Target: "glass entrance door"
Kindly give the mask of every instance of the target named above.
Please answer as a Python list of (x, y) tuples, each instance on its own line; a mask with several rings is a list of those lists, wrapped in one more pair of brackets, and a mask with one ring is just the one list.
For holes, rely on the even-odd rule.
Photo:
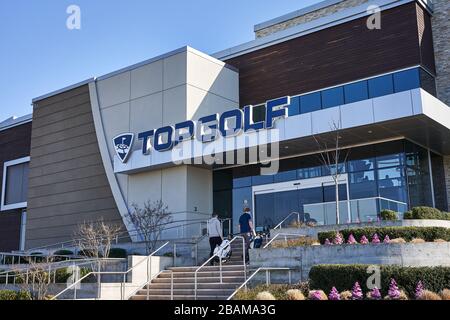
[[(267, 229), (272, 228), (278, 224), (292, 212), (299, 212), (301, 222), (320, 225), (336, 223), (335, 185), (332, 177), (329, 176), (282, 183), (271, 184), (252, 187), (253, 197), (254, 219), (256, 227)], [(339, 181), (340, 219), (341, 223), (347, 222), (349, 217), (348, 202), (348, 190), (347, 175), (342, 175)], [(297, 215), (292, 215), (290, 222), (297, 221)]]

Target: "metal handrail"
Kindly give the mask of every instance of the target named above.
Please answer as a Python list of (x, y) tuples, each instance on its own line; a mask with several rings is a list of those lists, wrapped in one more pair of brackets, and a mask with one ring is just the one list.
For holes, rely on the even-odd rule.
[[(216, 257), (219, 257), (219, 266), (220, 264), (219, 273), (220, 283), (223, 283), (222, 270), (222, 260), (219, 256), (219, 255), (226, 247), (222, 248), (220, 248), (216, 254), (214, 254), (200, 266), (197, 268), (194, 274), (194, 299), (197, 300), (197, 286), (198, 288), (197, 277), (198, 271), (211, 261), (213, 259)], [(242, 236), (235, 236), (228, 244), (228, 246), (231, 246), (231, 243), (236, 240), (236, 239), (241, 238), (243, 243), (243, 257), (244, 275), (244, 279), (246, 279), (246, 251), (245, 238)]]
[[(136, 267), (144, 262), (148, 262), (154, 254), (158, 252), (168, 244), (170, 242), (166, 242), (156, 250), (144, 259), (135, 265), (130, 268), (126, 271), (119, 272), (91, 272), (87, 274), (75, 282), (59, 293), (53, 297), (52, 298), (51, 300), (54, 300), (61, 295), (71, 289), (74, 288), (74, 297), (76, 300), (76, 292), (77, 288), (76, 286), (89, 276), (92, 275), (99, 274), (97, 275), (106, 274), (120, 274), (124, 276), (124, 277)], [(149, 264), (150, 268), (150, 272), (151, 270), (151, 264)], [(148, 274), (151, 278), (151, 272), (150, 275)], [(125, 281), (122, 284), (124, 285)], [(149, 270), (146, 271), (149, 272)]]
[[(59, 242), (43, 246), (32, 248), (25, 250), (28, 252), (36, 250), (40, 250), (68, 248), (75, 247), (78, 241), (83, 240), (81, 239), (66, 240), (68, 241)], [(201, 219), (193, 219), (191, 220), (179, 220), (170, 222), (171, 225), (178, 222), (187, 221), (191, 221), (188, 223), (173, 226), (165, 229), (168, 230), (188, 226), (198, 224), (205, 224), (209, 220)], [(129, 238), (130, 235), (135, 234), (139, 234), (139, 230), (131, 230), (123, 232), (124, 235), (118, 237), (115, 239), (117, 243), (119, 239)], [(177, 240), (175, 239), (167, 239), (167, 241)], [(143, 241), (137, 241), (136, 243), (145, 242)], [(64, 246), (69, 245), (71, 246)]]
[(241, 289), (245, 287), (247, 290), (247, 285), (250, 280), (255, 277), (258, 272), (265, 270), (266, 272), (266, 285), (270, 285), (270, 271), (281, 270), (287, 270), (289, 273), (289, 284), (291, 284), (291, 270), (290, 268), (266, 267), (260, 267), (248, 278), (244, 281), (244, 283), (235, 290), (227, 299), (227, 300), (231, 300)]
[(270, 244), (280, 236), (285, 236), (285, 242), (287, 242), (287, 240), (286, 236), (295, 236), (299, 238), (303, 237), (307, 237), (305, 235), (285, 233), (278, 233), (263, 247), (263, 249), (267, 248)]
[(286, 216), (280, 223), (276, 225), (273, 229), (276, 229), (281, 228), (282, 224), (293, 215), (296, 214), (297, 216), (297, 222), (300, 223), (300, 213), (298, 212), (292, 212)]

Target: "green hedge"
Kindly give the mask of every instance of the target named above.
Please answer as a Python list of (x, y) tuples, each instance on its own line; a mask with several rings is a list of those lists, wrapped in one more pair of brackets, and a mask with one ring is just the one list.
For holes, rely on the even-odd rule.
[(450, 220), (450, 213), (445, 212), (441, 212), (441, 211), (435, 208), (427, 207), (422, 207), (424, 206), (420, 207), (415, 207), (410, 210), (412, 211), (405, 212), (404, 215), (404, 219), (422, 219), (443, 220)]
[[(395, 279), (401, 289), (405, 290), (409, 297), (413, 297), (416, 286), (419, 281), (422, 281), (426, 289), (437, 292), (450, 287), (450, 267), (408, 267), (380, 265), (381, 277), (381, 293), (386, 296), (389, 285), (390, 279)], [(309, 275), (311, 289), (317, 289), (324, 290), (327, 294), (334, 285), (340, 291), (351, 290), (355, 282), (359, 282), (364, 293), (368, 291), (366, 284), (367, 278), (372, 274), (367, 272), (368, 265), (316, 265), (311, 268)]]
[(125, 249), (119, 248), (111, 248), (109, 254), (109, 258), (126, 258), (127, 256), (127, 251)]
[[(402, 238), (409, 241), (415, 238), (421, 238), (428, 242), (432, 242), (436, 239), (442, 239), (450, 242), (450, 229), (442, 227), (366, 227), (362, 228), (348, 229), (339, 231), (343, 236), (346, 241), (351, 233), (358, 242), (364, 234), (370, 241), (375, 232), (382, 241), (387, 234), (390, 239), (398, 238)], [(331, 241), (336, 235), (336, 231), (318, 232), (318, 238), (321, 244), (323, 244), (327, 238)]]
[(0, 290), (0, 300), (31, 300), (31, 297), (29, 293), (24, 291), (3, 290), (2, 290)]
[(382, 210), (380, 213), (381, 219), (384, 220), (398, 220), (398, 215), (395, 211), (389, 210)]

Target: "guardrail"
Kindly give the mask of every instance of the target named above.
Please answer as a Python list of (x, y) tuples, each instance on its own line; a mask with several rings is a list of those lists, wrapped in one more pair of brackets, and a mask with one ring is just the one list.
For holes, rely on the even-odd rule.
[(144, 259), (126, 271), (122, 272), (91, 272), (76, 281), (68, 287), (53, 297), (52, 300), (54, 300), (69, 290), (74, 290), (73, 300), (77, 299), (77, 291), (78, 287), (82, 282), (86, 278), (93, 275), (98, 275), (99, 293), (97, 298), (101, 298), (100, 288), (101, 278), (100, 280), (101, 275), (109, 275), (114, 274), (123, 276), (123, 280), (121, 283), (121, 299), (123, 300), (125, 297), (125, 290), (126, 276), (138, 266), (145, 262), (147, 263), (147, 282), (151, 277), (151, 257), (155, 255), (158, 252), (169, 244), (169, 242), (167, 242), (161, 246)]
[(289, 268), (268, 267), (267, 267), (260, 267), (249, 277), (245, 280), (243, 284), (236, 289), (227, 299), (227, 300), (231, 300), (243, 287), (247, 290), (247, 286), (250, 280), (252, 280), (258, 273), (262, 271), (266, 271), (266, 285), (270, 285), (271, 281), (270, 279), (271, 271), (288, 271), (288, 282), (290, 285), (292, 281), (291, 274), (291, 269)]
[[(211, 262), (214, 258), (218, 257), (219, 259), (219, 264), (220, 266), (219, 271), (219, 275), (220, 283), (223, 283), (222, 266), (222, 260), (220, 256), (219, 256), (226, 247), (222, 248), (219, 249), (217, 253), (212, 255), (211, 257), (195, 270), (194, 277), (194, 299), (197, 300), (198, 276), (197, 277), (199, 270), (200, 270), (206, 265)], [(245, 280), (246, 276), (246, 247), (245, 240), (243, 236), (235, 236), (228, 244), (230, 247), (232, 242), (236, 241), (236, 239), (242, 239), (242, 244), (243, 244), (242, 248), (243, 252), (243, 257), (244, 277)]]

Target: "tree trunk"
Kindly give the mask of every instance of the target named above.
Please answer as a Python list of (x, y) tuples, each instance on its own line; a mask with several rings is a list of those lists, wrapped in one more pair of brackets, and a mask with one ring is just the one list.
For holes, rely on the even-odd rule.
[(335, 182), (335, 189), (336, 207), (336, 224), (340, 224), (340, 218), (339, 201), (339, 184), (338, 177), (336, 177)]

